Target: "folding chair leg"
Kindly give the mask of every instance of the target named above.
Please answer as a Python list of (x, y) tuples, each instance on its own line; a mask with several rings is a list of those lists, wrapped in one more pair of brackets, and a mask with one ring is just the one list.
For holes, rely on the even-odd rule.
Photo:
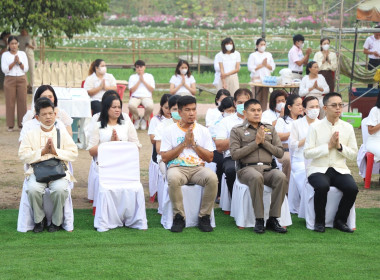
[(373, 168), (374, 160), (374, 154), (367, 152), (365, 156), (366, 156), (367, 165), (366, 167), (365, 184), (364, 188), (369, 189), (370, 187), (371, 181), (371, 177)]
[(96, 212), (96, 207), (93, 207), (93, 216), (95, 216)]
[(152, 196), (150, 198), (150, 202), (153, 203), (155, 202), (157, 194), (157, 192)]

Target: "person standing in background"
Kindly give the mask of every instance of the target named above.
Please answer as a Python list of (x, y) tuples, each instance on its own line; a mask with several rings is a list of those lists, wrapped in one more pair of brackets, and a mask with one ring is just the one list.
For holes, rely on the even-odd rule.
[(321, 74), (325, 79), (329, 87), (330, 91), (330, 92), (334, 92), (335, 80), (335, 72), (337, 69), (337, 58), (336, 53), (329, 50), (330, 46), (330, 39), (326, 38), (324, 38), (320, 40), (320, 51), (316, 53), (315, 52), (314, 58), (313, 60), (318, 63), (319, 70), (319, 74)]
[[(365, 42), (363, 48), (364, 48), (363, 53), (369, 56), (368, 70), (371, 70), (379, 66), (380, 66), (380, 25), (378, 25), (374, 28), (379, 28), (379, 32), (375, 32), (372, 36), (368, 37)], [(368, 88), (372, 88), (373, 84), (368, 84)]]
[(27, 88), (27, 92), (32, 95), (32, 89), (34, 82), (34, 70), (35, 64), (34, 51), (37, 45), (35, 39), (29, 35), (27, 29), (22, 29), (20, 35), (18, 36), (19, 44), (19, 48), (20, 50), (25, 52), (27, 56), (29, 68), (29, 82)]
[[(7, 51), (7, 40), (10, 35), (10, 33), (6, 31), (3, 31), (0, 36), (0, 60), (1, 62), (1, 57), (3, 53)], [(0, 73), (0, 89), (3, 89), (4, 77), (5, 77), (3, 72), (1, 70)], [(1, 68), (1, 63), (0, 66)]]

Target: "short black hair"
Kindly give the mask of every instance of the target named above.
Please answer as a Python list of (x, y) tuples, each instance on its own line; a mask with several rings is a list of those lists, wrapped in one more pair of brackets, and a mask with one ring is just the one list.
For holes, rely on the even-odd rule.
[[(118, 100), (120, 102), (121, 110), (122, 108), (122, 103), (119, 96), (111, 95), (110, 95), (102, 101), (102, 105), (100, 115), (99, 120), (101, 123), (101, 128), (103, 128), (107, 127), (107, 126), (109, 119), (108, 111), (111, 107), (114, 100)], [(122, 113), (121, 113), (117, 121), (118, 124), (121, 124), (121, 122), (123, 119)]]
[(271, 93), (269, 101), (269, 106), (270, 110), (275, 111), (276, 105), (276, 101), (277, 97), (282, 96), (284, 96), (286, 101), (287, 97), (288, 99), (288, 94), (283, 90), (275, 90)]
[(313, 100), (317, 100), (319, 105), (319, 101), (317, 97), (313, 96), (308, 96), (307, 98), (306, 96), (302, 102), (303, 108), (304, 108), (306, 109), (308, 102)]
[(46, 90), (48, 90), (53, 93), (54, 99), (54, 107), (58, 107), (57, 106), (58, 99), (54, 90), (52, 86), (48, 85), (41, 85), (36, 91), (36, 92), (34, 96), (34, 103), (36, 103), (36, 102)]
[(233, 40), (231, 39), (233, 38), (228, 37), (226, 38), (223, 40), (222, 39), (221, 46), (222, 51), (224, 54), (227, 53), (227, 50), (225, 46), (227, 44), (232, 43), (233, 47), (231, 51), (229, 52), (234, 53), (235, 51), (235, 45)]
[(216, 93), (215, 100), (215, 105), (218, 105), (217, 100), (219, 100), (221, 96), (225, 95), (226, 96), (228, 97), (231, 96), (230, 92), (226, 89), (221, 89)]
[(181, 96), (179, 95), (174, 95), (170, 97), (168, 101), (169, 109), (170, 110), (173, 106), (177, 105), (178, 101)]
[(37, 100), (34, 105), (35, 109), (36, 115), (38, 115), (40, 114), (40, 110), (44, 108), (48, 108), (50, 107), (54, 110), (55, 107), (54, 106), (53, 102), (51, 102), (51, 100), (46, 97), (42, 97)]
[(307, 63), (306, 68), (306, 74), (309, 75), (310, 73), (310, 68), (312, 68), (312, 66), (316, 63), (318, 62), (315, 61), (311, 61)]
[(183, 107), (190, 104), (196, 104), (196, 99), (192, 96), (182, 96), (178, 99), (177, 103), (178, 105), (178, 109), (181, 110), (182, 110)]
[(293, 38), (293, 42), (294, 44), (299, 41), (300, 41), (304, 42), (305, 40), (304, 36), (300, 34), (296, 34), (298, 35), (294, 35)]
[(141, 66), (145, 66), (146, 65), (144, 61), (142, 60), (137, 60), (134, 64), (135, 68), (137, 65)]
[(244, 110), (247, 110), (251, 104), (252, 105), (259, 104), (261, 106), (260, 102), (256, 99), (250, 99), (244, 103)]
[(235, 91), (234, 96), (234, 101), (236, 102), (238, 97), (241, 95), (245, 95), (249, 96), (249, 99), (252, 99), (253, 98), (253, 94), (252, 94), (251, 90), (250, 90), (246, 88), (239, 88), (239, 89)]
[(220, 112), (224, 112), (224, 110), (229, 108), (234, 107), (235, 109), (234, 101), (233, 103), (234, 99), (230, 96), (229, 96), (225, 98), (221, 101), (220, 107), (219, 105), (218, 109)]
[(323, 104), (326, 106), (329, 99), (332, 97), (336, 96), (341, 98), (342, 100), (342, 98), (341, 94), (340, 94), (336, 92), (329, 92), (331, 93), (327, 93), (323, 98)]

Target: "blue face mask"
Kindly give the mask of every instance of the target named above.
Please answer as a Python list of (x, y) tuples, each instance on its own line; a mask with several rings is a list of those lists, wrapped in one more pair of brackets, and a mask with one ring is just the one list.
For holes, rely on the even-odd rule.
[(238, 104), (236, 107), (237, 114), (238, 112), (240, 115), (244, 115), (243, 110), (244, 112), (244, 104)]
[(178, 112), (171, 112), (171, 115), (173, 119), (177, 120), (181, 120), (181, 117)]

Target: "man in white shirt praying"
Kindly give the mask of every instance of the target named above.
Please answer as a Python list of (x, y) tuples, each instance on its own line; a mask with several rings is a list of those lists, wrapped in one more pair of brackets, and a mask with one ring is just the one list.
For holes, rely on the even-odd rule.
[[(368, 66), (368, 70), (372, 70), (380, 65), (380, 25), (376, 25), (378, 26), (374, 27), (379, 29), (379, 31), (373, 33), (375, 34), (367, 38), (363, 46), (364, 51), (363, 49), (364, 54), (368, 55), (369, 61)], [(368, 84), (368, 87), (371, 88), (374, 86), (372, 84)]]
[(214, 149), (211, 136), (207, 128), (196, 122), (196, 99), (191, 96), (181, 96), (177, 103), (181, 120), (167, 127), (163, 132), (160, 150), (162, 159), (167, 165), (167, 180), (169, 188), (169, 194), (173, 207), (173, 213), (174, 217), (171, 232), (181, 232), (185, 226), (185, 213), (183, 203), (182, 186), (188, 183), (198, 184), (204, 187), (204, 191), (200, 208), (198, 226), (201, 231), (210, 233), (213, 229), (211, 225), (210, 217), (214, 204), (217, 193), (218, 185), (218, 181), (216, 173), (204, 166), (206, 162), (212, 162)]
[(342, 98), (339, 93), (332, 92), (325, 95), (323, 99), (324, 109), (326, 113), (326, 117), (319, 122), (310, 125), (304, 149), (304, 155), (306, 159), (311, 159), (311, 161), (307, 166), (307, 171), (308, 181), (315, 191), (314, 199), (315, 221), (314, 231), (319, 232), (325, 232), (325, 211), (327, 200), (327, 196), (330, 186), (338, 188), (343, 194), (334, 221), (334, 228), (344, 232), (352, 233), (354, 231), (347, 226), (347, 219), (354, 203), (358, 192), (358, 188), (346, 164), (346, 159), (355, 160), (358, 152), (357, 144), (354, 131), (352, 125), (340, 119), (343, 107)]

